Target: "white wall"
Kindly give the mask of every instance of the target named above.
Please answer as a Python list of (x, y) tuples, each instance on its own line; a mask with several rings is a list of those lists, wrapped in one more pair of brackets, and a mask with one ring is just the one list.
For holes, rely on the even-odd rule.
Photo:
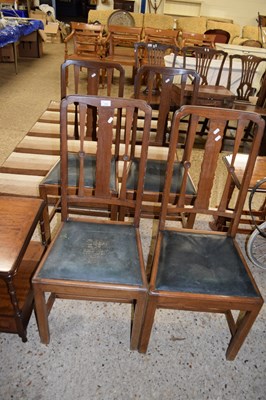
[[(246, 25), (257, 25), (256, 19), (258, 15), (258, 11), (262, 15), (266, 15), (266, 0), (202, 0), (201, 5), (201, 11), (200, 15), (213, 17), (228, 18), (232, 19), (236, 23), (240, 24), (241, 26)], [(99, 0), (98, 1), (97, 9), (113, 9), (113, 0), (104, 0), (104, 4)], [(141, 0), (135, 0), (135, 12), (139, 12), (140, 8)], [(163, 13), (163, 4), (164, 0), (163, 0), (157, 13)], [(148, 0), (146, 0), (146, 12), (148, 12)], [(178, 16), (178, 3), (176, 6), (176, 13)], [(157, 4), (159, 4), (159, 0), (156, 0)], [(189, 2), (194, 0), (188, 0)], [(154, 3), (154, 0), (151, 1)]]

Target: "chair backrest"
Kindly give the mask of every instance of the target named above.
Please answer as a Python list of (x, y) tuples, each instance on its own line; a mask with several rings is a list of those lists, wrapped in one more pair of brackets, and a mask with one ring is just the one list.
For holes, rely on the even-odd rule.
[[(185, 102), (185, 87), (188, 82), (193, 84), (192, 99), (191, 97), (192, 104), (196, 103), (199, 87), (199, 83), (200, 79), (199, 75), (196, 71), (192, 70), (153, 65), (143, 65), (138, 70), (135, 78), (134, 93), (134, 97), (146, 100), (156, 111), (157, 122), (155, 142), (159, 144), (164, 144), (166, 137), (166, 128), (170, 110), (174, 110), (186, 103)], [(172, 96), (174, 83), (178, 83), (180, 90), (178, 96), (178, 103)], [(143, 79), (146, 78), (146, 89), (143, 85)]]
[(135, 65), (137, 69), (144, 64), (165, 66), (164, 57), (172, 53), (173, 55), (173, 61), (172, 65), (174, 68), (175, 64), (176, 58), (179, 53), (179, 48), (174, 45), (170, 44), (156, 43), (150, 42), (146, 43), (142, 42), (134, 43), (135, 59)]
[[(79, 207), (94, 205), (119, 207), (124, 206), (132, 209), (135, 216), (134, 223), (138, 226), (140, 215), (140, 211), (149, 138), (151, 118), (151, 108), (145, 102), (140, 100), (93, 96), (71, 95), (61, 100), (60, 117), (61, 174), (62, 220), (69, 219), (69, 208), (74, 204)], [(135, 151), (134, 145), (137, 126), (136, 120), (140, 112), (144, 122), (140, 154), (141, 164), (137, 195), (134, 200), (121, 199), (119, 195), (113, 195), (119, 193), (118, 186), (118, 175), (113, 173), (113, 163), (121, 163), (119, 169), (122, 173), (121, 180), (121, 191), (126, 184), (129, 165)], [(78, 174), (75, 187), (70, 188), (68, 184), (70, 176), (68, 166), (69, 154), (72, 149), (69, 140), (69, 126), (72, 116), (74, 103), (79, 105), (80, 137), (76, 147)], [(86, 150), (88, 143), (86, 139), (86, 120), (87, 110), (92, 107), (97, 110), (97, 146), (95, 156), (90, 162), (94, 165), (94, 174), (85, 175)], [(117, 116), (123, 114), (126, 121), (123, 128)], [(93, 180), (93, 188), (86, 184), (87, 179)], [(116, 136), (116, 143), (112, 144), (114, 131)], [(123, 137), (123, 144), (119, 141)]]
[(215, 48), (215, 41), (216, 35), (214, 34), (203, 34), (191, 32), (187, 32), (183, 31), (182, 33), (181, 48), (191, 46), (202, 46), (206, 47)]
[[(110, 56), (114, 56), (115, 54), (120, 53), (121, 48), (132, 49), (132, 54), (134, 50), (134, 43), (140, 42), (141, 38), (142, 28), (140, 27), (117, 26), (110, 25), (108, 27), (108, 36), (106, 40), (109, 44), (109, 52)], [(123, 53), (125, 55), (131, 56), (131, 52), (127, 50), (127, 54)]]
[(208, 79), (208, 75), (209, 69), (214, 60), (219, 60), (220, 64), (219, 68), (217, 68), (217, 74), (216, 81), (215, 85), (219, 85), (223, 68), (226, 58), (228, 54), (222, 50), (218, 50), (206, 47), (200, 47), (197, 46), (193, 47), (185, 47), (181, 49), (183, 57), (183, 68), (186, 68), (187, 58), (191, 58), (191, 54), (195, 60), (195, 69), (199, 74), (201, 78), (201, 85), (209, 85)]
[[(118, 63), (101, 60), (76, 60), (68, 59), (61, 66), (61, 99), (65, 97), (67, 94), (107, 95), (113, 94), (111, 96), (123, 97), (124, 93), (125, 77), (125, 69)], [(74, 69), (74, 89), (71, 85), (67, 84), (68, 70), (72, 65)], [(87, 71), (87, 76), (86, 85), (82, 87), (79, 85), (80, 81), (80, 69)], [(107, 77), (107, 85), (103, 87), (101, 80), (103, 70)], [(111, 79), (115, 70), (116, 72), (116, 79), (115, 81)], [(70, 89), (72, 89), (70, 94)]]
[[(104, 28), (102, 25), (90, 24), (78, 22), (71, 22), (71, 30), (70, 37), (73, 37), (73, 41), (74, 53), (81, 56), (87, 56), (96, 55), (101, 56), (102, 48), (102, 37)], [(66, 37), (65, 42), (69, 41)]]
[(225, 44), (229, 43), (230, 39), (230, 34), (229, 32), (222, 29), (210, 29), (204, 32), (206, 33), (204, 34), (209, 35), (215, 35), (215, 38), (214, 43), (225, 43)]
[[(232, 73), (235, 63), (241, 63), (241, 75), (239, 80), (239, 84), (236, 90), (236, 100), (243, 101), (249, 101), (249, 97), (254, 96), (256, 92), (256, 88), (252, 86), (255, 75), (258, 68), (259, 64), (266, 61), (266, 58), (261, 58), (254, 55), (244, 55), (234, 54), (229, 56), (229, 71), (228, 78), (227, 87), (230, 91), (232, 77)], [(266, 62), (265, 66), (266, 69)]]
[[(125, 77), (125, 70), (120, 64), (101, 60), (97, 61), (91, 60), (77, 60), (67, 59), (61, 66), (61, 100), (68, 94), (80, 94), (110, 96), (123, 97), (124, 93)], [(94, 140), (96, 140), (96, 118), (95, 109), (89, 108), (87, 114), (87, 138)], [(79, 138), (78, 107), (76, 103), (75, 108), (75, 117), (73, 129), (75, 139)], [(74, 86), (69, 84), (69, 69), (72, 65), (74, 69)], [(81, 73), (80, 72), (81, 69), (87, 72), (86, 84), (79, 84), (81, 80), (80, 77)], [(107, 84), (106, 84), (100, 80), (107, 75)], [(116, 79), (114, 82), (113, 75), (114, 71), (116, 71)]]
[[(160, 229), (164, 229), (166, 222), (166, 216), (172, 213), (188, 214), (188, 225), (191, 218), (201, 214), (208, 215), (210, 219), (206, 221), (207, 224), (220, 216), (226, 218), (230, 221), (228, 231), (228, 235), (235, 236), (245, 201), (256, 158), (264, 130), (265, 122), (258, 113), (219, 108), (192, 106), (183, 106), (175, 114), (170, 137), (165, 186), (163, 196)], [(241, 140), (245, 133), (245, 128), (251, 120), (256, 126), (254, 138), (249, 151), (249, 156), (239, 191), (235, 195), (232, 203), (228, 209), (228, 195), (231, 189), (232, 172), (234, 168), (236, 156), (240, 149)], [(184, 166), (181, 188), (176, 204), (171, 205), (169, 199), (171, 191), (172, 174), (179, 136), (184, 118), (190, 118), (183, 154), (179, 154), (179, 159)], [(230, 120), (235, 122), (236, 131), (230, 167), (225, 171), (219, 161), (225, 128)], [(199, 157), (198, 151), (193, 148), (199, 128), (200, 120), (208, 118), (209, 128), (204, 148)], [(196, 198), (193, 204), (186, 205), (186, 186), (189, 173), (191, 175), (196, 188)]]
[(265, 73), (264, 73), (261, 81), (261, 85), (260, 89), (258, 93), (258, 97), (257, 99), (256, 106), (264, 108), (266, 108), (266, 70)]
[(143, 37), (144, 35), (144, 42), (148, 43), (151, 42), (159, 43), (170, 44), (174, 45), (178, 47), (178, 39), (179, 31), (172, 29), (162, 29), (147, 27), (148, 28), (144, 28)]

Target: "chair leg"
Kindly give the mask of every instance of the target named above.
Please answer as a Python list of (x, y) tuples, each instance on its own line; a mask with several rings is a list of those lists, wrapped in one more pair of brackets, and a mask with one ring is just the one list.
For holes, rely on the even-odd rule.
[(138, 351), (141, 353), (146, 353), (147, 351), (154, 319), (157, 306), (157, 300), (155, 296), (148, 295), (148, 301), (143, 321), (142, 329), (139, 344)]
[(48, 320), (48, 312), (45, 299), (45, 295), (43, 291), (38, 287), (38, 284), (34, 283), (33, 284), (34, 295), (35, 307), (35, 313), (37, 321), (40, 338), (41, 342), (44, 344), (49, 344), (50, 338)]
[(259, 305), (255, 310), (251, 311), (244, 312), (240, 312), (236, 325), (236, 330), (232, 337), (226, 353), (226, 359), (231, 361), (235, 359), (236, 356), (248, 334), (252, 326), (256, 319), (257, 315), (258, 315), (262, 305)]
[(138, 298), (134, 306), (134, 312), (132, 328), (131, 332), (131, 336), (130, 349), (133, 350), (138, 350), (139, 340), (140, 340), (140, 336), (142, 325), (143, 317), (146, 305), (146, 297), (147, 299), (146, 293), (142, 293), (144, 294)]

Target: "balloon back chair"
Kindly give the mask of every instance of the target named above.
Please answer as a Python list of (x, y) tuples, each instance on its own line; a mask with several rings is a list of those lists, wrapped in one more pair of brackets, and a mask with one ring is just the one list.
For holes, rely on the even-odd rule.
[[(170, 309), (224, 314), (228, 322), (231, 338), (226, 354), (227, 360), (233, 360), (236, 356), (264, 303), (235, 237), (251, 178), (264, 128), (264, 122), (258, 114), (227, 109), (195, 106), (185, 106), (176, 112), (172, 130), (161, 211), (153, 259), (148, 299), (139, 348), (140, 352), (146, 352), (150, 337), (155, 315), (157, 309)], [(190, 169), (194, 171), (194, 181), (197, 188), (197, 197), (193, 204), (185, 205), (185, 183), (183, 183), (178, 201), (174, 206), (169, 203), (174, 167), (175, 153), (181, 121), (186, 115), (191, 117), (189, 128), (187, 146), (184, 153), (189, 152), (194, 143), (200, 118), (208, 118), (210, 126), (204, 150), (198, 162), (189, 156)], [(231, 182), (231, 173), (224, 174), (219, 173), (220, 152), (225, 125), (228, 120), (235, 120), (238, 126), (233, 151), (231, 169), (234, 169), (234, 162), (244, 131), (246, 121), (252, 120), (257, 126), (241, 185), (235, 197), (233, 209), (228, 210), (225, 205)], [(186, 213), (197, 218), (192, 229), (179, 228), (177, 224), (167, 220), (167, 215), (173, 212)], [(227, 216), (232, 221), (227, 232), (214, 232), (209, 229), (209, 221), (220, 215)], [(239, 311), (238, 317), (234, 316), (234, 311)], [(184, 174), (183, 182), (187, 178)]]
[[(53, 241), (33, 278), (36, 313), (41, 341), (47, 344), (49, 339), (48, 315), (56, 298), (129, 303), (134, 306), (131, 340), (131, 349), (137, 348), (146, 298), (147, 287), (139, 228), (141, 203), (148, 146), (151, 115), (151, 109), (146, 103), (138, 100), (74, 95), (61, 100), (61, 160), (62, 222)], [(138, 189), (137, 199), (128, 201), (119, 196), (116, 170), (118, 161), (113, 158), (112, 142), (115, 116), (119, 108), (125, 112), (126, 124), (123, 131), (124, 141), (121, 151), (121, 186), (126, 185), (128, 165), (134, 153), (134, 140), (137, 112), (145, 114)], [(80, 115), (80, 143), (76, 162), (79, 166), (79, 173), (73, 189), (72, 184), (73, 177), (69, 173), (69, 152), (67, 136), (68, 125), (67, 121), (69, 109), (76, 101), (79, 105)], [(86, 172), (85, 122), (87, 106), (97, 107), (98, 117), (98, 136), (96, 156), (89, 161), (93, 166), (93, 171)], [(74, 204), (80, 207), (95, 207), (119, 210), (120, 205), (130, 207), (133, 211), (133, 218), (129, 221), (118, 222), (110, 219), (108, 215), (96, 218), (92, 216), (71, 216), (71, 209)], [(49, 298), (46, 302), (46, 296), (50, 292)], [(88, 181), (92, 183), (88, 189)]]

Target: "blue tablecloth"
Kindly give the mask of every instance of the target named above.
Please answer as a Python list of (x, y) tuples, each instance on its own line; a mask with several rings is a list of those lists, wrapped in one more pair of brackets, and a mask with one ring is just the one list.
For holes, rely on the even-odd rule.
[(19, 41), (20, 37), (28, 35), (33, 32), (39, 29), (44, 29), (43, 21), (39, 20), (31, 20), (29, 21), (24, 21), (27, 23), (22, 23), (18, 25), (14, 26), (9, 25), (4, 28), (5, 29), (0, 29), (0, 47), (3, 47), (9, 44)]

